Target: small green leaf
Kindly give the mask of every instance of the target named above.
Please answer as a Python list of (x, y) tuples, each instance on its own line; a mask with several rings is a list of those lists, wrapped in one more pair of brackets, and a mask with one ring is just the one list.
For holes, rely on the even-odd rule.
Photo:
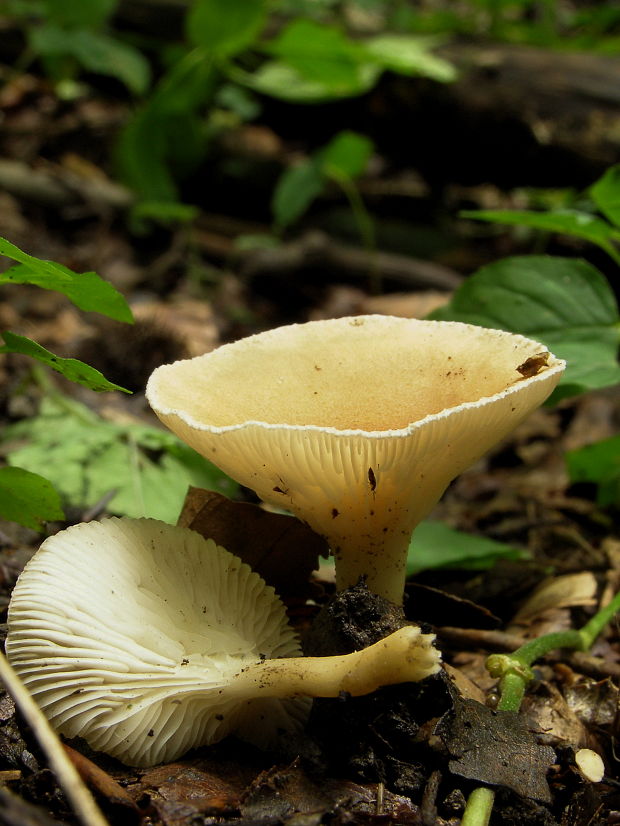
[(37, 531), (43, 530), (43, 522), (64, 519), (64, 513), (61, 506), (60, 496), (48, 480), (37, 474), (18, 467), (2, 467), (0, 471), (0, 517), (5, 520), (12, 521)]
[(450, 82), (455, 80), (457, 76), (454, 66), (447, 61), (432, 54), (430, 50), (435, 44), (434, 39), (398, 34), (383, 34), (369, 39), (364, 43), (364, 47), (369, 56), (378, 62), (384, 68), (394, 72), (406, 75), (415, 75), (427, 77), (439, 82)]
[(272, 209), (277, 228), (283, 228), (293, 223), (300, 218), (317, 196), (322, 192), (325, 181), (319, 165), (313, 159), (287, 169), (278, 180), (273, 196)]
[(617, 227), (620, 227), (620, 163), (608, 168), (602, 177), (591, 186), (589, 192), (596, 205), (603, 215)]
[(83, 29), (65, 29), (50, 23), (31, 29), (30, 34), (30, 46), (36, 53), (46, 57), (71, 56), (85, 69), (92, 72), (117, 78), (136, 94), (143, 94), (147, 91), (150, 81), (150, 69), (148, 61), (138, 50), (116, 39), (102, 33)]
[(38, 416), (6, 427), (0, 435), (4, 450), (11, 465), (18, 465), (34, 472), (46, 473), (67, 503), (80, 508), (96, 505), (106, 495), (113, 494), (106, 508), (111, 513), (136, 517), (152, 517), (175, 523), (179, 514), (189, 485), (216, 490), (228, 496), (234, 496), (239, 487), (217, 468), (200, 456), (170, 432), (139, 424), (120, 425), (102, 419), (82, 404), (66, 397), (55, 395), (45, 398)]
[(363, 51), (357, 43), (349, 39), (337, 29), (310, 20), (298, 19), (284, 27), (278, 36), (265, 45), (266, 50), (293, 68), (306, 80), (337, 88), (355, 87), (358, 82), (359, 66), (363, 59)]
[(25, 355), (35, 359), (63, 375), (69, 380), (96, 391), (106, 391), (119, 390), (126, 393), (132, 392), (107, 380), (100, 371), (76, 359), (70, 358), (64, 358), (57, 356), (40, 345), (28, 338), (8, 332), (2, 332), (2, 336), (6, 345), (0, 347), (0, 353), (13, 353)]
[(612, 242), (620, 237), (617, 230), (601, 219), (588, 213), (571, 210), (559, 210), (548, 212), (539, 212), (523, 210), (481, 210), (479, 211), (465, 211), (461, 213), (462, 217), (475, 219), (493, 223), (497, 223), (528, 227), (578, 237), (597, 245), (613, 258), (620, 265), (620, 255), (614, 246)]
[(381, 73), (381, 67), (374, 63), (369, 62), (358, 65), (355, 76), (350, 78), (349, 83), (337, 82), (334, 78), (324, 81), (309, 79), (287, 63), (277, 60), (268, 60), (253, 72), (245, 72), (236, 67), (229, 68), (228, 73), (232, 80), (265, 95), (291, 102), (308, 104), (325, 102), (363, 94), (374, 86)]
[(19, 264), (0, 274), (0, 284), (5, 283), (31, 284), (62, 293), (70, 299), (74, 305), (85, 311), (97, 312), (120, 322), (133, 323), (133, 315), (123, 296), (109, 283), (93, 272), (78, 274), (61, 265), (55, 264), (61, 274), (66, 274), (66, 280), (58, 276), (51, 277), (48, 273), (29, 264)]
[(602, 507), (620, 504), (620, 436), (614, 436), (566, 453), (565, 458), (571, 482), (576, 483), (583, 482), (592, 483), (598, 485), (597, 501)]
[(482, 536), (476, 536), (458, 531), (441, 522), (428, 520), (419, 524), (413, 534), (408, 553), (406, 570), (409, 577), (424, 570), (440, 568), (485, 569), (492, 567), (500, 558), (517, 560), (527, 558), (527, 552), (490, 539)]
[(59, 264), (39, 259), (26, 253), (10, 242), (0, 236), (0, 254), (18, 262), (20, 266), (14, 267), (0, 275), (0, 283), (27, 283), (64, 293), (79, 309), (98, 312), (118, 321), (133, 323), (133, 315), (123, 296), (111, 285), (93, 272), (78, 274)]
[(266, 3), (262, 0), (194, 0), (186, 19), (186, 31), (191, 42), (221, 57), (231, 57), (251, 45), (263, 27), (266, 19)]
[(567, 361), (567, 368), (553, 396), (553, 400), (618, 383), (620, 376), (617, 354), (620, 337), (620, 319), (614, 294), (603, 275), (583, 260), (541, 256), (522, 256), (504, 259), (483, 268), (472, 276), (457, 290), (449, 304), (432, 313), (431, 318), (442, 320), (454, 320), (518, 333), (542, 342), (557, 356)]
[(365, 136), (351, 131), (346, 130), (337, 134), (318, 155), (319, 163), (329, 176), (329, 169), (335, 169), (337, 173), (352, 179), (357, 177), (364, 173), (374, 149), (373, 142)]

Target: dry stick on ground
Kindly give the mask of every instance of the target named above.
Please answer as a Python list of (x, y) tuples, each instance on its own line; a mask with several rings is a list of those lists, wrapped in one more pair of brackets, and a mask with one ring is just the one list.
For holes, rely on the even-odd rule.
[(32, 730), (48, 759), (50, 767), (56, 776), (70, 803), (83, 826), (109, 826), (91, 794), (82, 781), (76, 769), (65, 752), (63, 745), (43, 714), (6, 659), (5, 655), (0, 651), (0, 679), (4, 684)]

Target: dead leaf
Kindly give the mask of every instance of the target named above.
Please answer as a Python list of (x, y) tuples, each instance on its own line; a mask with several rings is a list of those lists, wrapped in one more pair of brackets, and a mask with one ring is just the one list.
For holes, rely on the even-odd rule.
[(324, 539), (295, 517), (268, 512), (253, 504), (234, 502), (218, 493), (190, 487), (178, 522), (178, 526), (187, 527), (214, 541), (239, 557), (270, 584), (281, 597), (301, 597), (310, 591), (309, 577), (318, 566), (319, 556), (328, 556), (328, 546)]
[(554, 609), (581, 606), (593, 606), (596, 602), (597, 583), (593, 574), (587, 570), (583, 572), (545, 579), (540, 585), (522, 605), (512, 620), (511, 627), (515, 625), (527, 625), (545, 612)]
[(546, 802), (551, 802), (551, 795), (545, 775), (555, 760), (555, 753), (550, 747), (539, 745), (517, 712), (496, 712), (476, 701), (456, 698), (453, 709), (443, 716), (437, 725), (436, 733), (442, 739), (452, 758), (448, 765), (453, 773), (481, 783), (506, 787), (523, 797)]

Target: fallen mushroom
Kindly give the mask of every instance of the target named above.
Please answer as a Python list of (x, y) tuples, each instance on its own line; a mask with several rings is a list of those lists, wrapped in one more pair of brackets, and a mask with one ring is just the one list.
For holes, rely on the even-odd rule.
[(282, 327), (225, 345), (205, 355), (157, 368), (148, 380), (147, 397), (157, 416), (181, 438), (239, 482), (255, 490), (264, 501), (289, 510), (326, 538), (335, 557), (337, 588), (347, 588), (364, 576), (370, 589), (398, 604), (402, 601), (407, 553), (412, 531), (436, 504), (449, 482), (505, 436), (552, 393), (565, 366), (542, 345), (521, 336), (460, 323), (424, 321), (384, 316), (360, 316)]
[(216, 742), (230, 732), (264, 747), (275, 740), (279, 732), (295, 732), (303, 726), (309, 707), (309, 696), (337, 696), (344, 691), (357, 696), (391, 683), (420, 680), (439, 670), (439, 653), (431, 646), (434, 638), (409, 625), (367, 649), (340, 657), (303, 658), (281, 601), (270, 587), (240, 559), (191, 530), (174, 527), (157, 520), (110, 519), (76, 525), (45, 540), (18, 580), (9, 607), (6, 652), (11, 663), (55, 729), (70, 737), (81, 736), (93, 747), (131, 764), (143, 766), (174, 759), (193, 747)]

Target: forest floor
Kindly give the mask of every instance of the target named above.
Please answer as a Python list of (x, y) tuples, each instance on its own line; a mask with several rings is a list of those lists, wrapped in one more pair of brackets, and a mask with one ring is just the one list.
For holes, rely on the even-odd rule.
[[(419, 686), (385, 688), (368, 698), (317, 701), (306, 733), (278, 753), (263, 753), (232, 738), (168, 765), (137, 770), (90, 752), (83, 742), (72, 743), (78, 764), (112, 825), (199, 826), (206, 824), (314, 826), (320, 824), (458, 824), (471, 789), (487, 784), (498, 790), (492, 823), (550, 826), (596, 826), (620, 822), (620, 780), (615, 745), (619, 722), (620, 630), (611, 623), (589, 653), (554, 652), (538, 663), (518, 720), (510, 725), (492, 711), (494, 683), (485, 669), (485, 658), (494, 651), (511, 651), (528, 638), (581, 625), (620, 588), (620, 538), (611, 512), (597, 505), (594, 487), (569, 484), (565, 452), (618, 433), (620, 392), (612, 388), (537, 411), (510, 438), (453, 483), (432, 516), (452, 527), (523, 549), (525, 559), (500, 561), (490, 570), (426, 570), (407, 586), (406, 615), (435, 632), (447, 670)], [(269, 230), (264, 216), (204, 214), (191, 230), (184, 226), (133, 237), (113, 201), (113, 183), (98, 166), (97, 152), (123, 117), (116, 106), (92, 100), (62, 107), (36, 79), (23, 75), (22, 86), (4, 90), (5, 127), (2, 150), (12, 164), (38, 157), (39, 177), (29, 178), (30, 195), (1, 192), (2, 234), (35, 255), (59, 261), (76, 270), (95, 270), (113, 282), (129, 300), (139, 322), (131, 329), (78, 312), (57, 294), (13, 285), (0, 293), (0, 327), (30, 336), (52, 350), (88, 361), (134, 394), (97, 395), (59, 380), (53, 386), (110, 420), (157, 424), (143, 397), (146, 379), (158, 364), (202, 352), (240, 336), (286, 322), (371, 312), (420, 317), (447, 298), (464, 274), (489, 259), (514, 251), (505, 237), (452, 240), (451, 253), (406, 266), (381, 295), (373, 294), (372, 277), (360, 278), (352, 243), (320, 238), (349, 271), (346, 278), (317, 279), (314, 266), (290, 270), (291, 255), (261, 259), (240, 256), (231, 240), (235, 235)], [(0, 701), (0, 823), (12, 826), (76, 822), (33, 736), (6, 695)], [(20, 356), (0, 361), (0, 428), (35, 416), (48, 389)], [(0, 608), (4, 616), (16, 577), (41, 542), (38, 533), (0, 522)], [(341, 597), (334, 613), (345, 623), (333, 632), (372, 643), (368, 623), (382, 610), (366, 592), (357, 588)], [(287, 595), (292, 618), (303, 636), (321, 607), (334, 601), (328, 568), (313, 575), (313, 600)], [(574, 764), (576, 751), (590, 747), (604, 757), (606, 772), (603, 782), (591, 783)], [(49, 534), (81, 520), (104, 517), (108, 498), (92, 506), (69, 505), (66, 522), (49, 525)], [(488, 186), (475, 192), (480, 206), (503, 197)], [(306, 259), (298, 239), (287, 250)], [(452, 198), (466, 198), (456, 186)], [(249, 141), (262, 137), (249, 130)]]

